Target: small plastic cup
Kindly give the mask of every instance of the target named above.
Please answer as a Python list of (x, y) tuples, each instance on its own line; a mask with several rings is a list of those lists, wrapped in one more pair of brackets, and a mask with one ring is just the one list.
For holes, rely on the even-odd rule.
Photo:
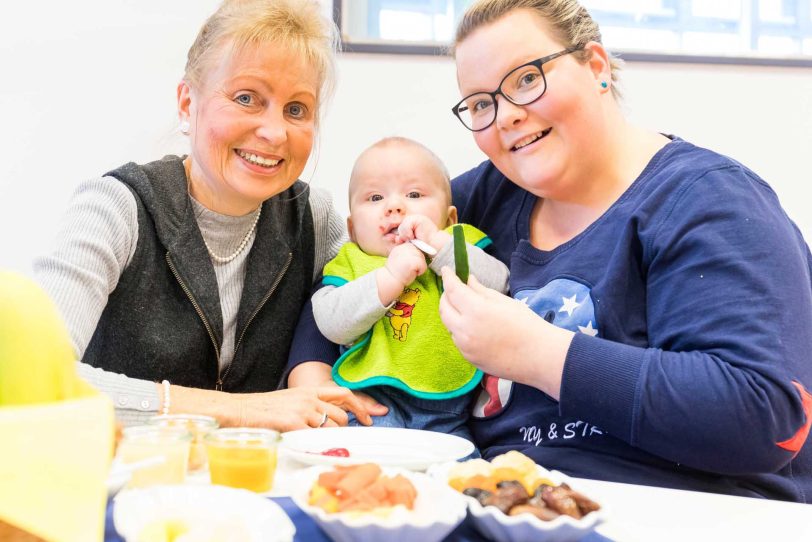
[(129, 464), (154, 458), (158, 463), (136, 469), (126, 487), (142, 487), (159, 484), (181, 484), (185, 479), (192, 435), (187, 429), (179, 427), (145, 425), (125, 428), (123, 432), (123, 437), (117, 452), (117, 457), (123, 464)]
[(277, 448), (280, 437), (279, 433), (273, 430), (253, 428), (225, 428), (210, 432), (205, 438), (211, 483), (249, 490), (260, 493), (270, 491), (272, 486), (277, 463)]
[(204, 438), (210, 432), (217, 429), (219, 425), (216, 419), (210, 416), (187, 414), (172, 414), (170, 415), (160, 415), (152, 417), (148, 420), (149, 425), (154, 425), (172, 427), (180, 427), (187, 430), (192, 434), (192, 438), (188, 464), (188, 473), (196, 473), (205, 470), (207, 459)]

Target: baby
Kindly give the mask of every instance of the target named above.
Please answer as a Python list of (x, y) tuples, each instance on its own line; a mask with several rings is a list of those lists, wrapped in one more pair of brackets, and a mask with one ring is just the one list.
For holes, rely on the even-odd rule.
[[(457, 222), (457, 210), (451, 203), (449, 176), (440, 159), (423, 145), (403, 137), (384, 138), (364, 151), (355, 162), (349, 185), (350, 216), (347, 221), (351, 242), (345, 244), (335, 259), (324, 267), (323, 287), (313, 295), (314, 318), (322, 334), (347, 348), (332, 368), (332, 377), (337, 384), (365, 392), (390, 409), (386, 415), (374, 418), (374, 425), (440, 431), (471, 439), (465, 424), (473, 390), (482, 378), (481, 372), (462, 358), (441, 320), (438, 309), (442, 286), (438, 273), (442, 266), (454, 267), (452, 235), (446, 229)], [(506, 293), (508, 286), (508, 269), (504, 264), (481, 250), (491, 242), (483, 233), (470, 226), (464, 226), (470, 269), (484, 285)]]

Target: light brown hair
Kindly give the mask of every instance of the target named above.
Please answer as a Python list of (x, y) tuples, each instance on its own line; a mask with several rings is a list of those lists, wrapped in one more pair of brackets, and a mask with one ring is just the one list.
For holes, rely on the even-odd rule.
[[(602, 43), (602, 38), (599, 26), (592, 18), (588, 11), (575, 0), (480, 0), (475, 2), (467, 9), (458, 25), (451, 53), (476, 29), (494, 22), (515, 10), (524, 9), (534, 12), (544, 20), (552, 32), (552, 37), (566, 48), (583, 47), (590, 41)], [(611, 88), (613, 95), (616, 99), (620, 98), (620, 92), (617, 85), (618, 73), (622, 66), (622, 61), (610, 55), (610, 65), (612, 84)], [(582, 63), (589, 60), (591, 52), (582, 49), (572, 54)]]
[(201, 85), (212, 65), (212, 61), (228, 47), (234, 52), (238, 52), (247, 46), (256, 46), (270, 44), (280, 47), (305, 60), (316, 69), (319, 83), (318, 103), (323, 104), (332, 94), (335, 84), (335, 57), (338, 41), (338, 33), (332, 21), (325, 17), (317, 0), (224, 0), (217, 10), (204, 23), (188, 53), (184, 76), (184, 80), (193, 85)]

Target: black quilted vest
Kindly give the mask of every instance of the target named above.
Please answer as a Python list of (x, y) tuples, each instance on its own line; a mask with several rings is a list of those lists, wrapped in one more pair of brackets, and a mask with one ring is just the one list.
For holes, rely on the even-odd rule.
[(107, 174), (126, 184), (135, 196), (138, 209), (138, 240), (134, 256), (111, 295), (83, 358), (90, 365), (137, 378), (155, 381), (168, 380), (173, 384), (235, 392), (273, 391), (279, 384), (300, 310), (310, 293), (313, 273), (314, 227), (305, 184), (298, 181), (289, 189), (264, 203), (254, 242), (248, 257), (246, 277), (237, 317), (235, 357), (227, 368), (218, 372), (218, 361), (223, 331), (222, 314), (214, 269), (195, 218), (181, 157), (168, 156), (161, 160), (144, 165), (129, 163)]

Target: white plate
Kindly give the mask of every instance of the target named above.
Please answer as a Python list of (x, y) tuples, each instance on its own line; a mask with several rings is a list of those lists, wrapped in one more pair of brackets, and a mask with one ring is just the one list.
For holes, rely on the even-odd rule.
[(308, 495), (319, 474), (332, 469), (327, 466), (316, 466), (297, 472), (291, 496), (294, 502), (303, 510), (336, 542), (376, 542), (390, 540), (400, 542), (434, 542), (442, 540), (466, 517), (466, 502), (463, 495), (425, 474), (394, 467), (383, 467), (383, 474), (390, 476), (401, 474), (411, 481), (417, 492), (413, 510), (397, 507), (387, 516), (358, 512), (328, 513), (321, 508), (308, 505)]
[[(520, 542), (530, 540), (537, 540), (547, 542), (562, 542), (579, 540), (595, 529), (600, 524), (605, 521), (605, 505), (599, 502), (601, 508), (586, 515), (579, 520), (565, 515), (558, 516), (553, 521), (544, 521), (527, 513), (509, 517), (494, 506), (483, 507), (475, 498), (461, 494), (467, 502), (473, 524), (477, 530), (490, 540), (498, 540), (502, 542)], [(579, 491), (567, 476), (558, 471), (549, 471), (537, 465), (539, 475), (558, 485), (565, 482), (575, 491)], [(429, 471), (429, 475), (447, 484), (449, 470), (455, 463), (448, 463), (443, 465), (435, 465)], [(589, 498), (588, 493), (583, 494)]]
[[(300, 462), (311, 465), (344, 465), (370, 462), (374, 462), (382, 466), (395, 466), (413, 470), (424, 470), (433, 464), (459, 460), (468, 457), (474, 450), (474, 444), (465, 439), (442, 433), (409, 429), (379, 427), (336, 427), (292, 431), (283, 434), (281, 449), (289, 456)], [(326, 456), (321, 453), (331, 448), (346, 448), (349, 452), (349, 457)]]
[(295, 527), (283, 510), (273, 501), (246, 490), (214, 485), (169, 485), (125, 490), (115, 497), (114, 518), (115, 528), (127, 542), (136, 542), (146, 526), (166, 521), (179, 522), (191, 529), (180, 538), (185, 542), (206, 541), (215, 539), (227, 542), (291, 542), (295, 533)]

